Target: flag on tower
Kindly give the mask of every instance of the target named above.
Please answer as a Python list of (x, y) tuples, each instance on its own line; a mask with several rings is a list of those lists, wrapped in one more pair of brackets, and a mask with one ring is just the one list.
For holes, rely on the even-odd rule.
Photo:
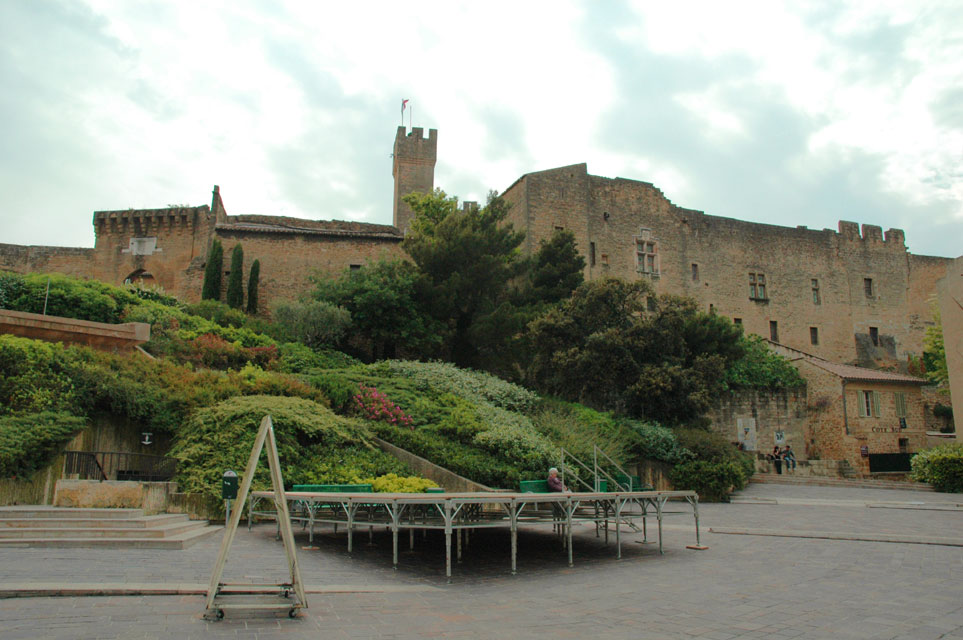
[(401, 104), (401, 108), (402, 114), (403, 114), (407, 104), (409, 101), (409, 99), (403, 99)]

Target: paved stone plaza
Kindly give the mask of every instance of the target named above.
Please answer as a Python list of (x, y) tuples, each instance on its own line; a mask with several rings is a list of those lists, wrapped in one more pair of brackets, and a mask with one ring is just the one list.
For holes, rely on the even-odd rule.
[[(336, 536), (326, 529), (309, 549), (306, 534), (295, 534), (310, 607), (300, 619), (228, 612), (226, 619), (213, 623), (202, 619), (203, 595), (0, 598), (0, 638), (408, 638), (636, 638), (963, 639), (963, 496), (918, 492), (754, 484), (729, 505), (701, 505), (705, 552), (684, 549), (695, 540), (690, 516), (667, 518), (664, 557), (654, 545), (637, 544), (642, 535), (623, 535), (623, 560), (585, 525), (575, 532), (575, 568), (569, 568), (560, 545), (547, 527), (520, 534), (519, 575), (510, 576), (507, 530), (475, 534), (450, 584), (446, 584), (443, 537), (416, 540), (416, 552), (402, 554), (399, 570), (391, 569), (390, 536), (381, 531), (369, 547), (366, 533), (357, 533), (354, 555), (347, 555), (343, 531)], [(194, 588), (208, 581), (221, 539), (218, 535), (184, 551), (73, 549), (0, 549), (0, 591), (42, 585), (49, 587), (149, 585)], [(284, 551), (270, 523), (239, 531), (223, 579), (234, 583), (284, 580)], [(709, 527), (733, 533), (709, 533)]]

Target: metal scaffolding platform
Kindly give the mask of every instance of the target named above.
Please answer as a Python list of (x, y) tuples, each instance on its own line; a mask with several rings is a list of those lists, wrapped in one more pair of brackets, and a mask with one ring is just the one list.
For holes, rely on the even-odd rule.
[[(313, 542), (314, 526), (321, 524), (346, 527), (348, 551), (352, 550), (354, 529), (384, 526), (393, 533), (393, 564), (397, 568), (399, 533), (409, 530), (409, 545), (414, 545), (414, 531), (431, 529), (444, 531), (446, 544), (446, 575), (451, 578), (452, 556), (452, 537), (454, 533), (457, 558), (461, 558), (462, 538), (474, 530), (486, 528), (509, 528), (511, 537), (511, 571), (516, 574), (517, 534), (519, 525), (550, 525), (561, 535), (568, 554), (569, 566), (573, 566), (572, 525), (579, 523), (593, 523), (596, 527), (596, 536), (603, 530), (608, 543), (609, 523), (614, 523), (617, 557), (621, 558), (621, 525), (628, 525), (638, 532), (637, 521), (641, 520), (644, 539), (648, 541), (647, 518), (657, 518), (659, 552), (663, 553), (662, 526), (663, 518), (668, 515), (692, 515), (695, 521), (696, 543), (688, 548), (701, 548), (699, 527), (698, 496), (694, 491), (620, 491), (616, 492), (549, 493), (439, 493), (429, 494), (285, 492), (285, 499), (291, 504), (290, 518), (305, 525)], [(255, 517), (277, 517), (277, 511), (257, 510), (262, 501), (273, 502), (274, 492), (255, 491), (250, 493), (248, 517), (249, 530)]]

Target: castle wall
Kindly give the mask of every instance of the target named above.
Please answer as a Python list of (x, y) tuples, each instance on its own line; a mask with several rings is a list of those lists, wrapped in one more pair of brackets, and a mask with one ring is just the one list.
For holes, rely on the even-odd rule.
[(711, 422), (713, 429), (734, 443), (739, 443), (743, 449), (761, 455), (772, 451), (773, 446), (791, 445), (798, 460), (807, 460), (808, 414), (805, 388), (785, 391), (742, 391), (726, 394), (718, 398), (707, 416)]
[[(273, 299), (295, 299), (314, 288), (309, 278), (317, 273), (336, 274), (353, 265), (362, 265), (372, 260), (403, 257), (400, 236), (381, 238), (298, 233), (285, 233), (231, 229), (229, 225), (220, 225), (215, 232), (224, 247), (224, 266), (226, 274), (230, 267), (230, 254), (236, 244), (240, 243), (244, 251), (243, 289), (246, 295), (250, 266), (256, 258), (260, 261), (259, 299), (265, 310)], [(223, 289), (226, 293), (226, 275)]]
[(94, 250), (90, 248), (78, 248), (43, 246), (28, 246), (5, 244), (0, 244), (0, 269), (19, 273), (42, 272), (49, 272), (60, 273), (80, 277), (92, 277), (87, 275), (93, 262)]
[[(872, 366), (905, 366), (907, 354), (920, 354), (923, 328), (932, 320), (926, 300), (934, 292), (936, 277), (945, 271), (946, 259), (916, 256), (907, 253), (900, 230), (891, 229), (884, 235), (878, 226), (841, 222), (839, 232), (745, 222), (676, 207), (652, 184), (619, 178), (612, 179), (589, 175), (584, 164), (528, 174), (511, 186), (503, 196), (513, 204), (512, 223), (527, 231), (525, 250), (532, 251), (558, 227), (571, 230), (586, 261), (586, 279), (613, 276), (630, 280), (648, 278), (657, 292), (693, 296), (704, 308), (740, 321), (746, 330), (834, 361)], [(757, 295), (750, 297), (750, 278), (755, 279)]]

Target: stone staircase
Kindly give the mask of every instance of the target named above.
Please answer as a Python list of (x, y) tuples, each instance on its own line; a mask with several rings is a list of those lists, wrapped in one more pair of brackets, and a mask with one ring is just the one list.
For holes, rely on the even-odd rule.
[(39, 506), (0, 507), (0, 547), (90, 547), (184, 549), (205, 538), (221, 531), (223, 527), (210, 525), (205, 521), (192, 521), (184, 514), (165, 514), (145, 516), (142, 509), (117, 509), (63, 508)]
[(791, 474), (782, 474), (756, 473), (750, 478), (750, 483), (760, 483), (792, 485), (855, 487), (897, 490), (924, 491), (934, 491), (929, 484), (907, 481), (862, 479), (857, 476), (853, 478), (813, 476), (795, 476)]

